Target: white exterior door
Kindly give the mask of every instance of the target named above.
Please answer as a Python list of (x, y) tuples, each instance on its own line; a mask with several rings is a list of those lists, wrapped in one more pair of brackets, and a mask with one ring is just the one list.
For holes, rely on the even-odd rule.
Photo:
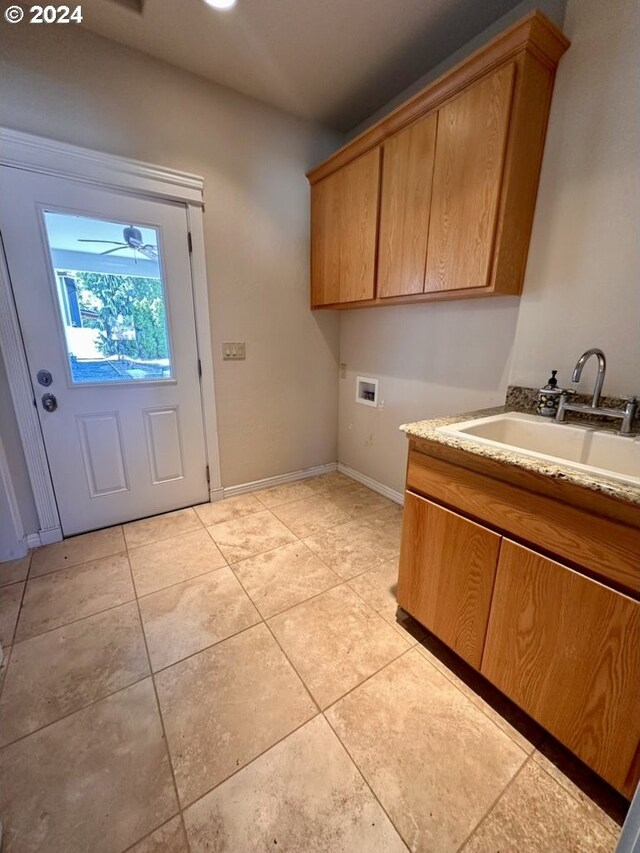
[(141, 198), (88, 184), (1, 166), (0, 227), (63, 531), (68, 535), (208, 501), (207, 468), (199, 378), (186, 208), (181, 204)]

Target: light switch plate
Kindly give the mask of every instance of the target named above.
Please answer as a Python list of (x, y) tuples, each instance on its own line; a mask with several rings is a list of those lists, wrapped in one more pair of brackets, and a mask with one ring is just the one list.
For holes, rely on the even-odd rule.
[(246, 346), (245, 342), (223, 342), (223, 360), (246, 360)]

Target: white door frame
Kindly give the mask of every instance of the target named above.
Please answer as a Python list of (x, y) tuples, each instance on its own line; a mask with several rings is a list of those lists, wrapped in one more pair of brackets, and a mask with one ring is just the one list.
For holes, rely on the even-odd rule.
[[(198, 352), (201, 364), (201, 396), (211, 502), (223, 497), (220, 469), (207, 279), (206, 275), (203, 222), (203, 179), (199, 176), (95, 151), (0, 127), (0, 165), (64, 178), (149, 198), (179, 202), (185, 205), (192, 249), (190, 256)], [(38, 516), (40, 530), (27, 538), (30, 547), (62, 540), (62, 532), (40, 424), (34, 402), (33, 390), (4, 252), (0, 245), (0, 348), (4, 361)]]

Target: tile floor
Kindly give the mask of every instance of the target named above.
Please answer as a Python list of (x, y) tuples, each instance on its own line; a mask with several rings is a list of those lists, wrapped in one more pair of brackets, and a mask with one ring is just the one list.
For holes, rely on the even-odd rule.
[(257, 851), (392, 853), (396, 851), (566, 853), (613, 851), (626, 804), (397, 607), (394, 596), (402, 512), (394, 504), (340, 474), (334, 473), (81, 536), (35, 551), (31, 557), (0, 566), (0, 635), (5, 652), (0, 700), (0, 789), (5, 853), (117, 853), (128, 850), (138, 853), (251, 853)]

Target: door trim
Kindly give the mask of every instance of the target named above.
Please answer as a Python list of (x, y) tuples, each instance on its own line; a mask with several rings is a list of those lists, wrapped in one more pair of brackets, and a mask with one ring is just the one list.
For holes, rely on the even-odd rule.
[[(135, 195), (186, 204), (188, 229), (191, 235), (190, 258), (197, 343), (202, 372), (200, 385), (206, 458), (210, 474), (209, 492), (211, 501), (219, 500), (222, 495), (208, 292), (205, 253), (203, 211), (204, 180), (196, 175), (91, 150), (0, 127), (0, 165), (78, 181)], [(39, 531), (27, 533), (30, 547), (62, 540), (62, 531), (43, 439), (34, 400), (34, 395), (3, 246), (0, 240), (0, 348), (5, 366), (39, 521)]]

